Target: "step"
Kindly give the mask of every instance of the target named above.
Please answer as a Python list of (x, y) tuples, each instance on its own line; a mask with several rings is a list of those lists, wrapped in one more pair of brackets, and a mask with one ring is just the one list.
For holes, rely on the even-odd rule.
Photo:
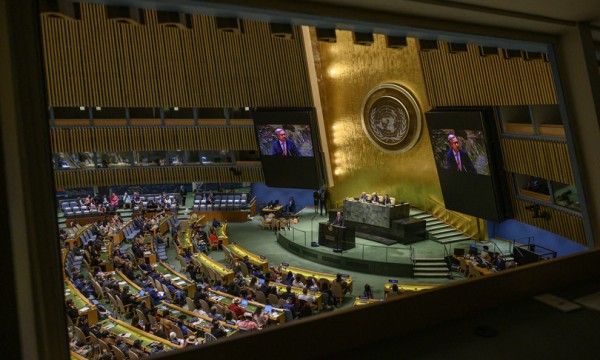
[(435, 219), (436, 218), (431, 215), (427, 213), (420, 213), (422, 214), (413, 215), (412, 217), (420, 219), (433, 218)]
[(460, 236), (465, 237), (467, 237), (465, 235), (455, 230), (454, 231), (444, 232), (445, 233), (434, 234), (435, 238), (439, 240), (451, 238)]
[(429, 233), (435, 236), (445, 234), (450, 232), (454, 232), (457, 233), (456, 229), (447, 226), (445, 228), (432, 231), (429, 231)]
[(434, 230), (439, 230), (449, 228), (449, 226), (440, 222), (439, 224), (429, 225), (427, 223), (426, 227), (426, 231), (430, 232), (430, 233)]
[(445, 267), (447, 266), (446, 262), (429, 262), (425, 263), (417, 263), (413, 265), (416, 267), (422, 267), (422, 266), (426, 267), (437, 266), (441, 266)]
[(413, 277), (431, 277), (446, 278), (450, 276), (450, 273), (448, 272), (440, 272), (436, 273), (413, 273)]
[(446, 265), (443, 267), (415, 267), (414, 270), (416, 272), (437, 272), (448, 271), (448, 269)]
[(427, 224), (432, 224), (437, 223), (444, 224), (441, 220), (435, 217), (427, 217), (429, 218), (424, 218), (420, 220), (425, 220)]
[(464, 241), (471, 240), (471, 239), (463, 235), (460, 236), (452, 237), (441, 239), (437, 239), (437, 241), (443, 244), (447, 244), (452, 243)]
[(446, 260), (442, 257), (433, 257), (429, 258), (414, 258), (413, 261), (444, 261)]

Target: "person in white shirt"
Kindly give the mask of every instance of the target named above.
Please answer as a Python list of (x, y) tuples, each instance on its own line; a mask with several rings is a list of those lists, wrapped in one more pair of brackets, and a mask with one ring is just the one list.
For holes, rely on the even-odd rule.
[(311, 305), (316, 301), (316, 297), (315, 296), (311, 294), (309, 296), (308, 292), (308, 288), (304, 287), (306, 288), (303, 288), (303, 293), (300, 295), (298, 297), (299, 300), (303, 300), (310, 304)]

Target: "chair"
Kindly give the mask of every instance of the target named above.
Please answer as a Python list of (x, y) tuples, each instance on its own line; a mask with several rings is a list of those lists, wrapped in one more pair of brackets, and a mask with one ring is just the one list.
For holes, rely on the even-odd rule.
[(266, 297), (264, 293), (262, 291), (258, 290), (256, 292), (255, 290), (256, 300), (256, 301), (261, 303), (262, 304), (267, 304)]
[(75, 336), (80, 342), (84, 344), (88, 344), (90, 343), (83, 332), (79, 327), (75, 326), (73, 327), (75, 335)]
[(280, 220), (276, 218), (272, 218), (270, 226), (271, 229), (275, 231), (279, 231), (281, 227), (280, 222)]
[(290, 229), (290, 222), (289, 220), (285, 218), (281, 218), (279, 221), (280, 229), (282, 229), (286, 230)]
[(475, 265), (471, 262), (468, 265), (468, 278), (476, 278), (480, 276), (480, 272), (476, 269)]
[(103, 340), (99, 339), (98, 338), (98, 343), (100, 346), (101, 350), (104, 350), (105, 349), (110, 352), (110, 348)]
[(116, 301), (114, 296), (108, 292), (107, 293), (108, 297), (111, 305), (115, 311), (115, 312), (119, 313), (119, 307), (117, 302)]
[(180, 271), (182, 271), (186, 269), (187, 267), (187, 263), (184, 257), (180, 255), (178, 255), (177, 258), (179, 260), (180, 264)]
[(294, 320), (292, 312), (290, 310), (284, 309), (285, 321), (286, 323), (290, 322)]
[(277, 307), (282, 308), (283, 306), (286, 302), (286, 300), (282, 298), (281, 297), (278, 301)]
[(192, 311), (196, 310), (196, 307), (194, 301), (190, 297), (186, 297), (187, 310)]
[(460, 266), (459, 265), (460, 272), (466, 275), (468, 275), (468, 270), (469, 270), (465, 260), (464, 257), (460, 257), (462, 258), (459, 258)]
[(171, 330), (175, 333), (178, 339), (184, 339), (184, 336), (182, 331), (180, 327), (176, 325), (174, 325)]
[(270, 229), (271, 227), (271, 223), (266, 221), (267, 220), (263, 217), (265, 216), (260, 216), (260, 220), (262, 224), (263, 229)]
[(129, 351), (128, 354), (130, 360), (135, 360), (139, 359), (138, 355), (136, 355), (133, 351)]
[(214, 306), (216, 309), (217, 313), (223, 316), (224, 318), (225, 316), (225, 308), (223, 306), (219, 304), (215, 304)]
[(206, 313), (210, 313), (210, 307), (208, 303), (205, 300), (201, 299), (199, 300), (202, 310), (206, 312)]
[(124, 304), (121, 299), (121, 298), (117, 296), (117, 297), (113, 298), (116, 300), (120, 314), (123, 316), (131, 311), (131, 304), (125, 305)]
[(341, 284), (337, 283), (338, 282), (333, 282), (331, 285), (331, 289), (334, 297), (338, 300), (340, 304), (343, 302), (344, 296), (344, 292), (342, 288)]
[(222, 247), (224, 254), (224, 259), (228, 264), (233, 265), (235, 263), (233, 259), (229, 249), (228, 250), (227, 246), (222, 246)]
[(239, 263), (242, 274), (246, 277), (247, 276), (249, 276), (249, 271), (247, 266), (243, 261), (239, 261), (241, 262)]
[(217, 338), (213, 335), (209, 333), (205, 333), (204, 336), (205, 342), (207, 343), (217, 341)]
[(111, 348), (114, 355), (117, 360), (127, 360), (127, 359), (122, 351), (117, 347), (113, 345)]
[(91, 344), (98, 344), (98, 338), (91, 332), (90, 331), (89, 342)]
[(321, 287), (323, 283), (327, 283), (328, 287), (331, 288), (331, 283), (328, 279), (324, 278), (320, 278), (318, 281), (320, 285), (320, 287)]
[(270, 293), (267, 298), (270, 305), (275, 306), (277, 307), (279, 303), (279, 299), (280, 300), (277, 296), (277, 295)]
[(212, 282), (216, 281), (216, 276), (215, 271), (211, 268), (207, 267), (207, 273), (208, 277), (211, 281)]
[(149, 314), (147, 317), (148, 321), (151, 325), (158, 323), (158, 322), (154, 316)]
[(148, 318), (141, 310), (137, 309), (135, 309), (135, 311), (137, 315), (138, 319), (144, 321), (145, 324), (150, 322)]
[(172, 301), (173, 299), (173, 297), (170, 291), (167, 286), (163, 286), (163, 289), (166, 296), (169, 301)]
[(218, 250), (219, 248), (219, 241), (217, 236), (213, 234), (210, 234), (209, 237), (210, 248), (211, 250), (215, 249)]

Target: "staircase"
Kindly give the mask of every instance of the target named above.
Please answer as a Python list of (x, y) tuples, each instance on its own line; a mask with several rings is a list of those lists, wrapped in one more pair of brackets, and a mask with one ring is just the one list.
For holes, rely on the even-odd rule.
[(446, 261), (443, 257), (433, 257), (429, 258), (413, 258), (413, 277), (418, 278), (451, 278), (451, 272), (448, 268)]
[(422, 211), (411, 216), (413, 217), (427, 221), (426, 222), (426, 230), (429, 238), (438, 242), (442, 244), (448, 244), (458, 242), (471, 240), (470, 238), (454, 228), (435, 217), (423, 211)]

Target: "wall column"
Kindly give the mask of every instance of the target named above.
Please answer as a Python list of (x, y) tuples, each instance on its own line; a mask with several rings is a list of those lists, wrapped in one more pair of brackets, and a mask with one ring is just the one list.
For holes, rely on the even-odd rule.
[(589, 24), (580, 22), (576, 27), (570, 28), (560, 36), (559, 41), (555, 46), (556, 61), (552, 61), (555, 68), (554, 74), (560, 103), (566, 105), (561, 107), (561, 114), (565, 128), (570, 155), (578, 191), (578, 196), (582, 206), (582, 212), (587, 241), (590, 247), (597, 247), (599, 243), (594, 240), (600, 236), (600, 222), (596, 220), (600, 217), (600, 188), (597, 183), (600, 176), (600, 167), (598, 167), (598, 159), (600, 155), (600, 92), (600, 79), (593, 41)]

